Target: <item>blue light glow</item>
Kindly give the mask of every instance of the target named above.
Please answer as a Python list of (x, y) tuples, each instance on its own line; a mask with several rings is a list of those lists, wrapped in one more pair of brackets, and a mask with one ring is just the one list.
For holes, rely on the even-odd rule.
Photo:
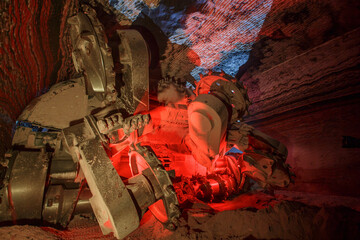
[[(252, 46), (256, 39), (260, 31), (266, 16), (270, 10), (272, 4), (272, 0), (245, 1), (237, 0), (199, 0), (181, 9), (172, 6), (166, 5), (160, 2), (158, 6), (150, 8), (139, 0), (132, 1), (120, 0), (110, 0), (110, 4), (121, 12), (131, 20), (133, 21), (143, 14), (148, 16), (164, 33), (172, 43), (187, 46), (197, 54), (201, 60), (201, 64), (192, 70), (191, 74), (197, 81), (199, 78), (198, 73), (205, 73), (211, 69), (215, 71), (223, 71), (232, 76), (235, 76), (240, 66), (247, 62)], [(192, 11), (188, 11), (191, 7)]]
[(16, 128), (20, 127), (31, 128), (33, 132), (48, 132), (49, 130), (49, 129), (42, 127), (41, 127), (34, 125), (31, 123), (23, 121), (16, 121), (16, 125), (15, 126)]
[(132, 21), (135, 21), (141, 12), (146, 6), (141, 0), (134, 0), (130, 1), (126, 0), (110, 0), (109, 2), (111, 6), (112, 6), (118, 10), (123, 14), (129, 19)]
[(232, 147), (226, 154), (236, 153), (243, 154), (243, 152), (234, 147)]

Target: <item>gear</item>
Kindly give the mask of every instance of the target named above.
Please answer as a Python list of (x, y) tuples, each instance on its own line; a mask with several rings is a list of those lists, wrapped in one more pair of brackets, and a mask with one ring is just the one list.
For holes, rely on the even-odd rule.
[(161, 200), (149, 207), (150, 210), (157, 219), (162, 222), (165, 227), (170, 230), (175, 230), (177, 227), (179, 222), (178, 220), (181, 213), (179, 209), (179, 205), (176, 193), (172, 183), (168, 174), (161, 162), (156, 156), (150, 147), (137, 144), (130, 150), (129, 155), (130, 167), (134, 176), (141, 173), (144, 170), (149, 167), (152, 169), (153, 173), (157, 180), (158, 184), (155, 188), (155, 197)]
[(83, 73), (87, 81), (87, 93), (90, 95), (94, 95), (106, 103), (114, 102), (116, 100), (115, 79), (115, 74), (113, 67), (112, 50), (107, 44), (107, 39), (104, 32), (104, 28), (97, 18), (95, 10), (87, 5), (82, 5), (82, 9), (83, 11), (68, 19), (68, 23), (70, 26), (70, 34), (73, 50), (72, 55), (75, 68), (77, 72)]
[(210, 71), (206, 76), (200, 74), (200, 81), (196, 85), (195, 93), (197, 96), (201, 94), (211, 94), (217, 97), (221, 100), (227, 105), (229, 109), (232, 109), (231, 114), (231, 118), (230, 122), (233, 123), (239, 120), (242, 120), (242, 117), (249, 114), (248, 110), (250, 102), (247, 92), (243, 84), (235, 79), (228, 75), (223, 72), (214, 72)]

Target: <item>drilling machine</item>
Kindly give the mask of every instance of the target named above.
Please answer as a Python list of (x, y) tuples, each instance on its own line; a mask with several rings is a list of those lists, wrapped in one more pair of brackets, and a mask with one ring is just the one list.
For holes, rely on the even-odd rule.
[[(56, 84), (46, 93), (32, 101), (19, 116), (11, 147), (0, 164), (0, 222), (19, 223), (46, 223), (66, 227), (75, 214), (93, 212), (104, 235), (112, 232), (116, 238), (122, 239), (137, 228), (142, 217), (148, 209), (168, 230), (176, 230), (181, 212), (179, 206), (180, 192), (174, 189), (173, 181), (177, 176), (188, 177), (193, 195), (205, 201), (212, 201), (217, 198), (223, 199), (241, 190), (247, 177), (254, 179), (264, 187), (278, 186), (285, 187), (290, 181), (289, 166), (285, 164), (287, 151), (284, 145), (243, 122), (243, 118), (248, 112), (249, 101), (246, 90), (243, 85), (225, 73), (209, 73), (201, 78), (194, 91), (188, 88), (181, 79), (165, 77), (159, 81), (157, 97), (163, 104), (154, 108), (150, 107), (149, 94), (149, 53), (147, 44), (141, 34), (134, 29), (116, 30), (119, 40), (116, 46), (109, 48), (103, 26), (97, 18), (95, 10), (85, 4), (76, 15), (68, 19), (72, 49), (73, 64), (80, 77)], [(119, 164), (124, 157), (130, 170), (128, 177), (122, 174), (123, 165)], [(120, 73), (114, 71), (114, 56), (123, 68)], [(234, 147), (242, 152), (237, 155), (228, 154), (228, 150)]]

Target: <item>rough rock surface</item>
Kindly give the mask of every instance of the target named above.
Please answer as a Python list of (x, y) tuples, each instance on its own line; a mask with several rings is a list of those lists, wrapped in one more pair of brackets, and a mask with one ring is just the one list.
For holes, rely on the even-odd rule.
[[(125, 239), (138, 240), (162, 239), (166, 240), (195, 239), (358, 239), (360, 235), (360, 213), (345, 205), (356, 206), (358, 211), (360, 207), (360, 201), (353, 198), (345, 198), (329, 196), (314, 199), (314, 195), (305, 195), (300, 193), (286, 192), (282, 191), (273, 196), (258, 192), (244, 194), (223, 203), (215, 203), (208, 205), (200, 202), (194, 203), (188, 203), (183, 212), (179, 228), (174, 232), (167, 231), (148, 211), (141, 221), (141, 226)], [(70, 224), (67, 230), (62, 231), (49, 227), (17, 226), (0, 228), (1, 239), (12, 239), (16, 240), (25, 239), (114, 239), (111, 235), (103, 236), (96, 222), (90, 218), (76, 216)]]

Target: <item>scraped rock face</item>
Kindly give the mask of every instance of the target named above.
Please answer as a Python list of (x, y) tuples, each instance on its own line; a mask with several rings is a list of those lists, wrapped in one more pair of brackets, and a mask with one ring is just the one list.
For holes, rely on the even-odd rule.
[[(359, 231), (356, 225), (360, 220), (360, 213), (345, 206), (349, 204), (356, 205), (355, 209), (360, 210), (359, 200), (355, 203), (353, 199), (339, 198), (314, 200), (314, 195), (305, 196), (300, 194), (278, 194), (274, 197), (266, 194), (253, 192), (238, 197), (229, 202), (208, 205), (200, 202), (188, 203), (184, 208), (179, 228), (174, 232), (167, 231), (148, 211), (144, 216), (141, 222), (141, 226), (126, 238), (135, 240), (154, 239), (174, 240), (207, 239), (333, 239), (358, 239)], [(0, 233), (3, 239), (109, 239), (115, 239), (111, 234), (104, 237), (97, 223), (91, 216), (84, 215), (75, 217), (66, 231), (60, 231), (50, 227), (19, 226), (5, 227), (0, 228)], [(337, 206), (341, 202), (344, 206)]]
[[(160, 78), (168, 76), (184, 79), (189, 87), (194, 86), (198, 74), (210, 69), (222, 70), (236, 77), (247, 86), (250, 99), (253, 103), (250, 109), (249, 123), (284, 143), (289, 149), (288, 161), (297, 175), (296, 183), (292, 185), (291, 190), (360, 197), (360, 182), (356, 180), (360, 174), (359, 147), (355, 142), (342, 148), (342, 137), (346, 135), (360, 140), (360, 113), (358, 109), (360, 88), (359, 79), (359, 1), (351, 0), (312, 1), (308, 0), (293, 1), (277, 0), (232, 1), (188, 0), (184, 1), (156, 0), (141, 1), (99, 0), (89, 2), (94, 6), (110, 40), (117, 28), (126, 26), (138, 29), (148, 41), (151, 53), (150, 80), (152, 93), (156, 94), (157, 83)], [(71, 60), (66, 19), (75, 13), (79, 5), (78, 1), (64, 0), (22, 1), (0, 1), (0, 66), (0, 143), (0, 157), (10, 145), (13, 126), (18, 116), (31, 100), (45, 92), (54, 84), (74, 77), (75, 73)]]

